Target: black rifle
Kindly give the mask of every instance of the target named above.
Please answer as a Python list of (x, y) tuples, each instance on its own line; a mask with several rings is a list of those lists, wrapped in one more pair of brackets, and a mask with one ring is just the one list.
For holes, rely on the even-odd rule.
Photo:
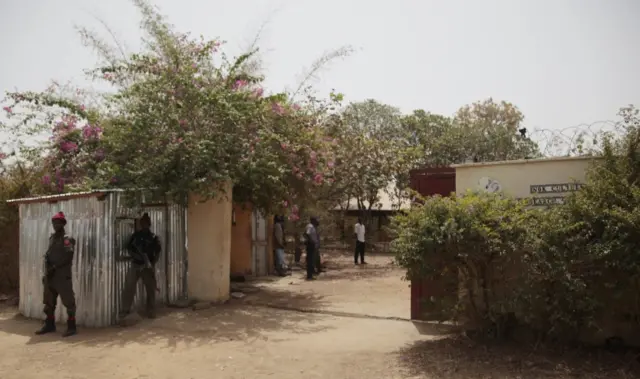
[[(135, 239), (132, 242), (132, 246), (136, 255), (137, 256), (142, 258), (144, 262), (144, 263), (143, 267), (139, 269), (141, 270), (146, 268), (150, 270), (155, 280), (155, 270), (149, 259), (148, 254), (145, 253), (143, 249), (142, 250)], [(156, 286), (156, 291), (160, 291), (161, 290), (157, 287)]]
[(144, 263), (144, 268), (152, 268), (152, 266), (148, 256), (144, 251), (139, 245), (135, 238), (132, 242), (132, 246), (134, 251), (134, 253), (137, 257), (142, 259)]

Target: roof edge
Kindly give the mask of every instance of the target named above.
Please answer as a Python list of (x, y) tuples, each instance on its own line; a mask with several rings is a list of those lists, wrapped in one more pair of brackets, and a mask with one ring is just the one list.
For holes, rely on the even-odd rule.
[(601, 159), (600, 157), (594, 156), (565, 156), (563, 157), (551, 157), (528, 159), (524, 159), (501, 161), (479, 162), (456, 164), (451, 165), (451, 167), (456, 168), (462, 168), (481, 167), (485, 166), (506, 165), (524, 164), (531, 163), (553, 162), (558, 161), (567, 161), (590, 160)]
[(114, 189), (99, 189), (95, 190), (79, 192), (75, 192), (53, 195), (49, 195), (25, 198), (12, 199), (5, 201), (9, 204), (21, 204), (30, 203), (49, 202), (72, 199), (76, 198), (93, 197), (102, 195), (108, 193), (117, 192), (121, 192), (124, 190)]

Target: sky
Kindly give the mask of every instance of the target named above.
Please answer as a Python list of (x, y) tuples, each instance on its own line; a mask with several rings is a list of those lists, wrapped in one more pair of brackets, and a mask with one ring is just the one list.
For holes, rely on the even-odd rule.
[[(154, 0), (162, 13), (181, 31), (227, 41), (225, 52), (235, 56), (249, 47), (263, 24), (259, 44), (262, 54), (267, 87), (275, 91), (294, 88), (314, 61), (327, 51), (349, 45), (356, 50), (350, 57), (332, 62), (313, 83), (319, 93), (326, 94), (332, 89), (345, 94), (347, 102), (372, 98), (397, 107), (405, 113), (418, 109), (451, 116), (460, 106), (491, 97), (515, 103), (525, 115), (525, 125), (530, 129), (561, 129), (616, 118), (617, 109), (628, 104), (640, 104), (640, 1), (630, 0), (446, 0), (261, 0)], [(74, 26), (84, 26), (110, 37), (99, 20), (107, 24), (131, 52), (140, 47), (139, 15), (130, 0), (0, 0), (0, 90), (43, 90), (51, 81), (83, 83), (83, 70), (95, 66), (97, 56), (82, 44)]]

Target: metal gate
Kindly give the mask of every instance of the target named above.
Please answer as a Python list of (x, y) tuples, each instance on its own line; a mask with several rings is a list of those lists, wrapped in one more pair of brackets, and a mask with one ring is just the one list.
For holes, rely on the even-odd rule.
[[(455, 191), (455, 169), (450, 167), (433, 167), (410, 171), (411, 188), (425, 197), (437, 195), (447, 196)], [(420, 280), (412, 280), (411, 285), (411, 319), (420, 320), (428, 320), (433, 318), (425, 308), (425, 303), (431, 299), (439, 299), (452, 294), (446, 292), (448, 287), (444, 285), (445, 280), (457, 280), (457, 275), (453, 273), (454, 277), (446, 278), (424, 278)]]
[(252, 231), (252, 273), (256, 276), (265, 276), (269, 274), (269, 262), (267, 248), (267, 223), (265, 217), (257, 210), (252, 213), (251, 223)]

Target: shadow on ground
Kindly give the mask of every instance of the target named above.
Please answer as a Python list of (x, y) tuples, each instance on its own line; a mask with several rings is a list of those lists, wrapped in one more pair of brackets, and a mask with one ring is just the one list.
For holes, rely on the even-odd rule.
[(346, 269), (335, 266), (331, 264), (328, 264), (325, 272), (318, 276), (317, 279), (322, 281), (327, 280), (348, 280), (355, 281), (365, 279), (379, 278), (380, 277), (394, 274), (393, 267), (387, 267), (371, 265), (358, 265), (351, 269)]
[(503, 379), (547, 379), (574, 378), (595, 379), (614, 378), (618, 379), (637, 378), (640, 374), (633, 354), (615, 355), (601, 350), (595, 351), (578, 350), (564, 351), (539, 349), (535, 350), (513, 345), (485, 346), (463, 337), (445, 337), (437, 339), (417, 342), (401, 350), (398, 354), (398, 360), (408, 376), (456, 379), (486, 379), (490, 378)]
[[(126, 327), (117, 326), (97, 329), (79, 327), (79, 335), (64, 339), (59, 336), (65, 325), (58, 325), (58, 333), (42, 336), (35, 336), (33, 332), (41, 326), (39, 320), (30, 320), (18, 314), (16, 308), (6, 308), (0, 311), (0, 332), (30, 337), (28, 344), (48, 343), (61, 341), (77, 346), (122, 346), (132, 343), (152, 343), (169, 348), (175, 347), (179, 344), (196, 346), (228, 341), (242, 341), (246, 343), (256, 340), (280, 340), (285, 337), (277, 332), (285, 330), (294, 335), (327, 330), (326, 324), (320, 322), (321, 318), (326, 316), (304, 313), (290, 312), (245, 304), (239, 301), (232, 301), (228, 304), (216, 306), (204, 310), (178, 309), (166, 308), (159, 310), (157, 318), (152, 320), (144, 319), (133, 325)], [(277, 298), (281, 301), (294, 303), (306, 307), (319, 306), (316, 297), (270, 290), (260, 290), (261, 295)]]
[[(274, 288), (263, 284), (268, 284), (273, 280), (257, 280), (249, 282), (245, 288), (245, 292), (249, 288), (256, 288), (255, 292), (250, 291), (244, 299), (245, 304), (276, 307), (280, 307), (286, 309), (297, 309), (301, 310), (312, 309), (319, 309), (327, 307), (330, 303), (321, 295), (311, 292), (302, 292), (294, 291), (288, 288)], [(288, 278), (277, 278), (280, 280), (291, 280)]]

